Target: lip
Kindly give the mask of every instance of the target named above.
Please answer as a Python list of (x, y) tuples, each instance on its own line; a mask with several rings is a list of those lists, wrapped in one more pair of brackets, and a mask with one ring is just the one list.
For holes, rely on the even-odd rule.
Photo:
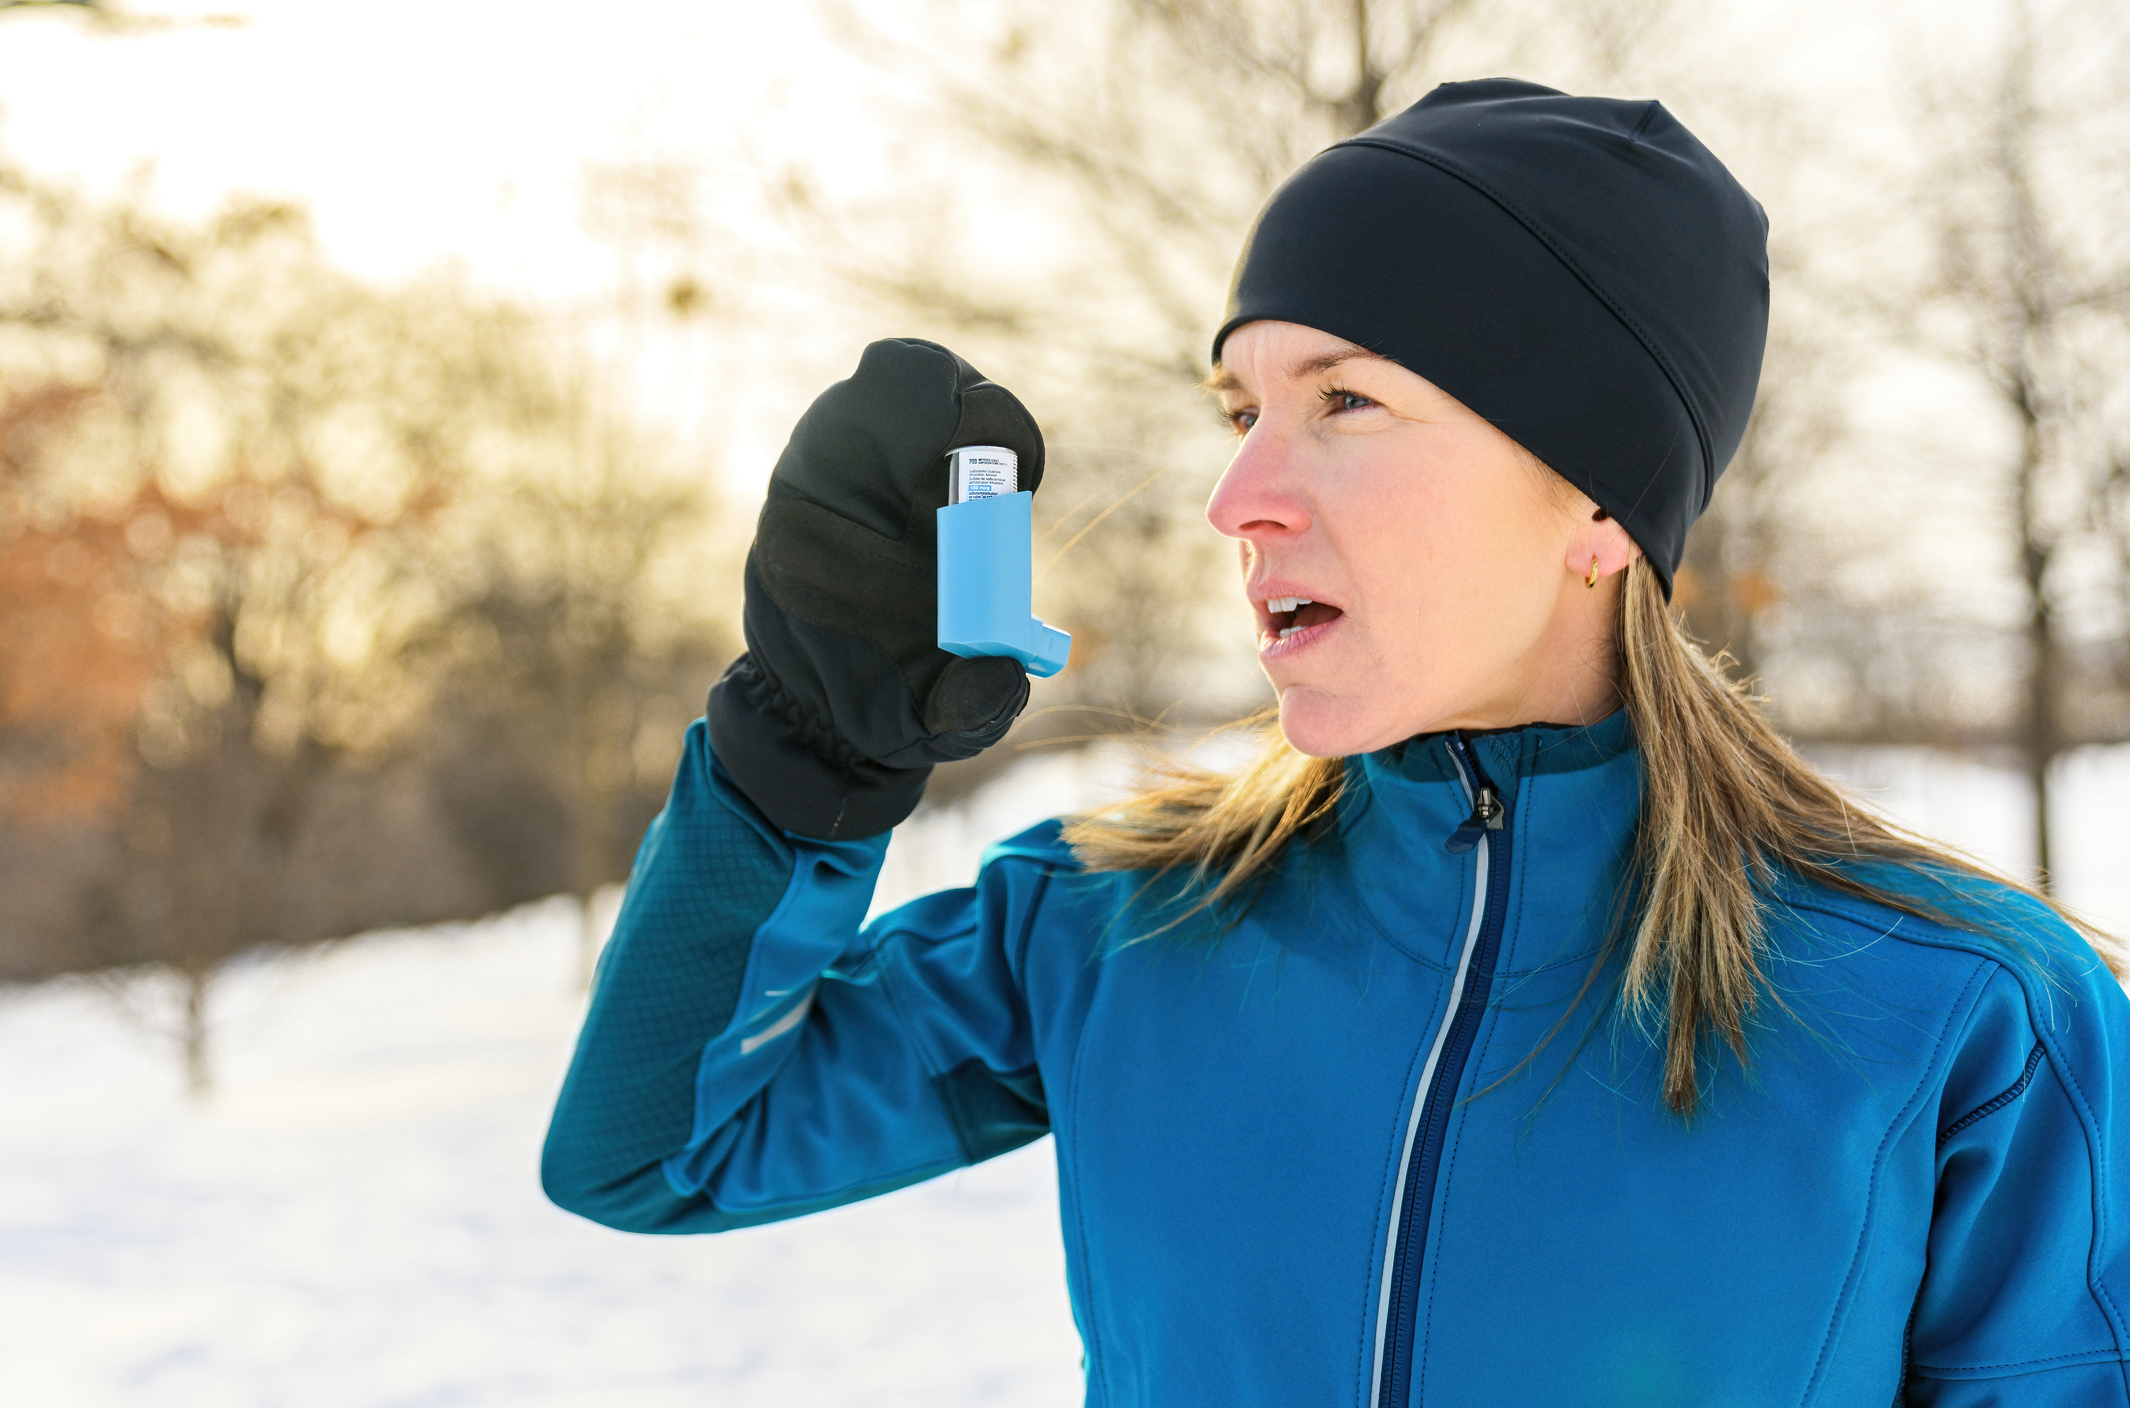
[[(1278, 635), (1274, 617), (1266, 608), (1269, 601), (1285, 597), (1296, 597), (1312, 601), (1324, 601), (1313, 588), (1295, 581), (1268, 579), (1247, 585), (1246, 592), (1256, 616), (1259, 634), (1259, 659), (1265, 661), (1288, 657), (1310, 646), (1346, 618), (1343, 609), (1329, 621), (1301, 629), (1283, 638)], [(1324, 604), (1338, 609), (1336, 604), (1325, 600)]]
[(1266, 603), (1272, 600), (1288, 596), (1321, 601), (1310, 588), (1291, 582), (1275, 580), (1268, 580), (1260, 583), (1246, 584), (1245, 593), (1248, 603), (1257, 614), (1262, 625), (1268, 618)]
[(1283, 638), (1267, 633), (1261, 636), (1258, 655), (1261, 662), (1286, 658), (1308, 648), (1339, 627), (1347, 618), (1343, 613), (1328, 621), (1302, 629)]

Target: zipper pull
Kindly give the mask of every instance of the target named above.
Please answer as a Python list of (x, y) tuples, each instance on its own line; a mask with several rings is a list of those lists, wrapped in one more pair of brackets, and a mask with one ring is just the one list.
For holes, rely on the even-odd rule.
[(1453, 831), (1445, 843), (1446, 850), (1453, 854), (1467, 854), (1475, 849), (1485, 831), (1502, 829), (1504, 810), (1494, 789), (1490, 784), (1482, 784), (1476, 791), (1472, 814)]
[(1461, 732), (1451, 734), (1447, 741), (1454, 757), (1469, 781), (1473, 796), (1473, 810), (1470, 816), (1453, 831), (1444, 844), (1448, 852), (1461, 855), (1472, 852), (1486, 831), (1503, 829), (1506, 812), (1498, 794)]

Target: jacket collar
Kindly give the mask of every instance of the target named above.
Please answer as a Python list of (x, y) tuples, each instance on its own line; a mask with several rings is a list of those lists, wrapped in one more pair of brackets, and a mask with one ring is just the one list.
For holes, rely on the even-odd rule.
[(1497, 785), (1507, 790), (1512, 779), (1585, 770), (1604, 766), (1636, 748), (1624, 708), (1589, 726), (1539, 723), (1504, 729), (1424, 733), (1356, 759), (1371, 777), (1388, 773), (1413, 782), (1456, 781), (1458, 775), (1451, 758), (1451, 739), (1459, 737), (1479, 753)]
[(1504, 730), (1420, 735), (1377, 752), (1348, 759), (1348, 784), (1339, 806), (1341, 849), (1362, 903), (1398, 946), (1429, 962), (1443, 962), (1464, 930), (1458, 918), (1472, 902), (1468, 857), (1446, 851), (1445, 842), (1473, 810), (1453, 747), (1460, 741), (1506, 807), (1506, 851), (1518, 893), (1501, 962), (1511, 968), (1557, 962), (1600, 941), (1620, 892), (1640, 807), (1640, 757), (1623, 709), (1588, 727), (1539, 724)]

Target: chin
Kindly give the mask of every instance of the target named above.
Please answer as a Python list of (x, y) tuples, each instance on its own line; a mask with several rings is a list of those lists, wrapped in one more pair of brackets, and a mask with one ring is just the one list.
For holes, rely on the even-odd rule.
[(1439, 700), (1403, 698), (1395, 708), (1382, 702), (1383, 694), (1394, 691), (1378, 690), (1376, 700), (1332, 696), (1297, 687), (1285, 690), (1280, 694), (1279, 723), (1287, 744), (1303, 754), (1316, 757), (1345, 757), (1373, 752), (1415, 736), (1450, 727), (1454, 716), (1445, 713)]
[(1341, 757), (1372, 751), (1405, 736), (1383, 737), (1387, 721), (1371, 715), (1373, 711), (1355, 707), (1352, 701), (1330, 698), (1299, 690), (1288, 690), (1281, 695), (1279, 721), (1283, 735), (1290, 746), (1303, 754), (1316, 757)]

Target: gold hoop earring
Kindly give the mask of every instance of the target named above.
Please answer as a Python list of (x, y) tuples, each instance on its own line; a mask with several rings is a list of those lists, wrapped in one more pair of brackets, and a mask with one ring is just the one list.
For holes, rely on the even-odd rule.
[(1586, 588), (1594, 588), (1598, 580), (1598, 558), (1593, 556), (1590, 569), (1585, 581)]

